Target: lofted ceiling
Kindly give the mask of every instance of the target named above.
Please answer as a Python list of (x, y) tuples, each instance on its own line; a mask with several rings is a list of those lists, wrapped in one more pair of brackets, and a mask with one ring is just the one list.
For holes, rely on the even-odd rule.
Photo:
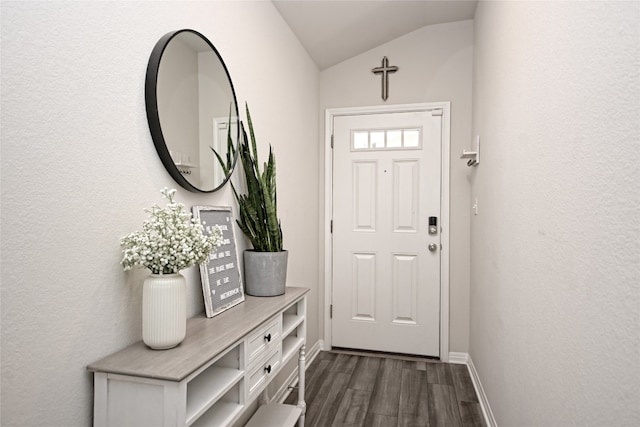
[(322, 70), (427, 25), (473, 19), (478, 0), (297, 0), (271, 0), (275, 6), (317, 65)]

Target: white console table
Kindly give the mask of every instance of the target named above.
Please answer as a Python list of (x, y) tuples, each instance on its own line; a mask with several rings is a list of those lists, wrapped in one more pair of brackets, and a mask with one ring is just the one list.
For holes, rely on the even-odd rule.
[[(294, 415), (300, 413), (299, 426), (304, 425), (304, 374), (306, 330), (306, 288), (287, 287), (284, 295), (275, 297), (247, 297), (244, 302), (212, 318), (207, 318), (203, 315), (188, 320), (186, 339), (178, 346), (169, 350), (152, 350), (139, 342), (89, 365), (87, 369), (94, 373), (94, 426), (229, 426), (238, 420), (248, 405), (260, 395), (282, 367), (298, 354), (300, 398), (297, 407), (291, 406)], [(283, 413), (287, 404), (275, 409), (263, 412)]]

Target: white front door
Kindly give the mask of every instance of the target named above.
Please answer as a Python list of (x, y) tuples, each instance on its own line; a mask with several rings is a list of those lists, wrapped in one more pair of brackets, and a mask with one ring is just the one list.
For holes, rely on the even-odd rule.
[[(340, 116), (334, 117), (333, 201), (332, 346), (439, 357), (440, 303), (440, 234), (442, 109), (428, 111)], [(438, 224), (429, 230), (430, 218)]]

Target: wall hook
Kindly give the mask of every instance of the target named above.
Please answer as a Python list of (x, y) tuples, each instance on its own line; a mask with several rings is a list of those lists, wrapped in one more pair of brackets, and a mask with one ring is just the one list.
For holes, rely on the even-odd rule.
[(460, 157), (462, 159), (469, 159), (466, 165), (470, 167), (477, 166), (480, 162), (480, 150), (479, 135), (476, 138), (475, 150), (469, 151), (463, 149), (462, 153)]

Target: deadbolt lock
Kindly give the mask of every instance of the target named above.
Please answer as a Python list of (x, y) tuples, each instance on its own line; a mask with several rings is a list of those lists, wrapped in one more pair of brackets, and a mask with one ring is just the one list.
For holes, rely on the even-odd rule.
[(436, 235), (438, 232), (437, 221), (437, 217), (433, 216), (429, 217), (429, 222), (428, 233), (431, 235)]

